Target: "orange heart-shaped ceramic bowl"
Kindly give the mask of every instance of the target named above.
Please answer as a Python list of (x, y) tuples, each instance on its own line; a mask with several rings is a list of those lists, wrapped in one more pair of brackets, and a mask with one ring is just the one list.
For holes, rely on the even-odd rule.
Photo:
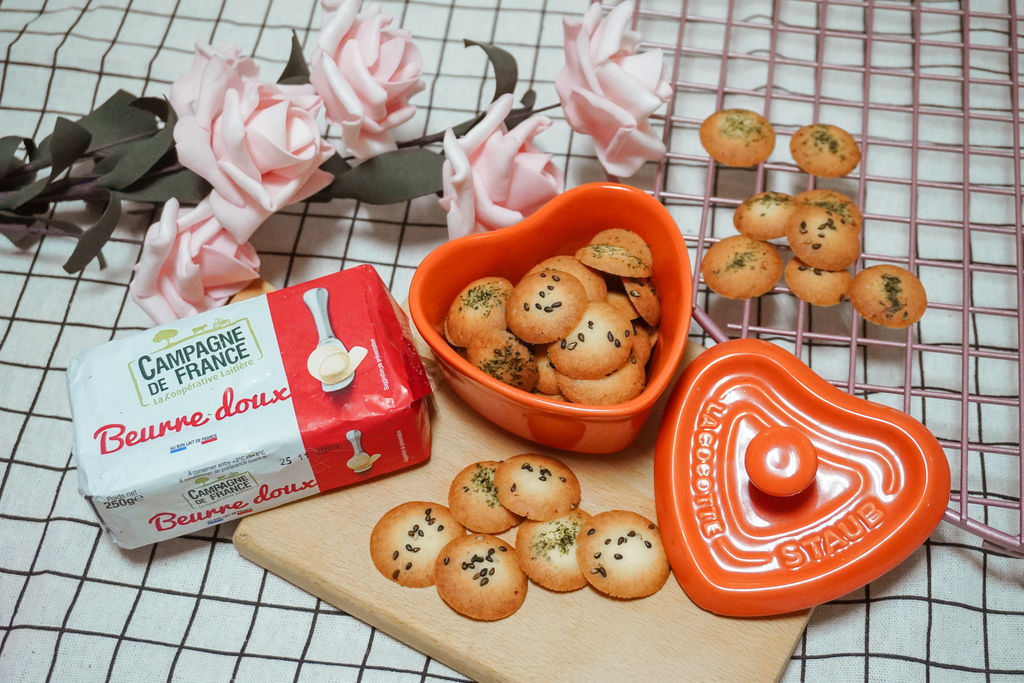
[[(501, 230), (464, 237), (439, 246), (422, 261), (411, 282), (409, 304), (415, 326), (435, 356), (443, 375), (457, 394), (478, 413), (504, 429), (543, 445), (585, 453), (611, 453), (625, 448), (636, 438), (658, 397), (668, 388), (683, 354), (690, 325), (692, 301), (690, 262), (685, 242), (673, 218), (663, 206), (643, 191), (617, 184), (593, 183), (567, 190), (520, 223)], [(642, 394), (627, 402), (613, 405), (587, 405), (556, 401), (511, 387), (482, 372), (459, 355), (446, 341), (441, 330), (450, 304), (462, 288), (474, 280), (486, 276), (502, 276), (515, 283), (532, 267), (549, 256), (574, 253), (602, 229), (625, 228), (640, 234), (651, 246), (653, 257), (653, 282), (663, 305), (656, 346), (648, 367), (647, 382)]]

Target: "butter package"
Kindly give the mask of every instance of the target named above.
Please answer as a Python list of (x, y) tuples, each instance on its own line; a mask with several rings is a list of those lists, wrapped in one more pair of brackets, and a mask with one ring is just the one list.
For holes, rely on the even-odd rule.
[(92, 502), (105, 528), (117, 544), (128, 549), (199, 530), (261, 510), (416, 465), (430, 457), (430, 431), (426, 399), (431, 387), (412, 341), (407, 319), (371, 266), (361, 266), (181, 320), (87, 350), (71, 362), (67, 375), (73, 425), (73, 452), (78, 468), (80, 492)]

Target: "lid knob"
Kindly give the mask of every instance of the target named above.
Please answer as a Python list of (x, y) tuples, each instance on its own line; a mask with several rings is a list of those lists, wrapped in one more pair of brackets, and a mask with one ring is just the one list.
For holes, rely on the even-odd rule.
[(800, 493), (814, 481), (818, 462), (816, 451), (810, 440), (800, 431), (792, 427), (775, 426), (764, 429), (751, 439), (745, 452), (745, 469), (753, 485), (766, 494), (778, 497), (787, 497)]

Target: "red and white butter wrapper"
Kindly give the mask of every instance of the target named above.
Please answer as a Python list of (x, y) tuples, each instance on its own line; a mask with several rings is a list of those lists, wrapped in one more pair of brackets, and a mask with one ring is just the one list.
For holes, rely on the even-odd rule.
[(73, 446), (81, 493), (92, 502), (104, 527), (120, 547), (133, 548), (189, 533), (328, 490), (355, 484), (421, 463), (430, 457), (430, 431), (427, 402), (431, 387), (413, 343), (407, 319), (371, 266), (361, 266), (197, 315), (89, 349), (72, 361), (67, 374), (73, 425)]

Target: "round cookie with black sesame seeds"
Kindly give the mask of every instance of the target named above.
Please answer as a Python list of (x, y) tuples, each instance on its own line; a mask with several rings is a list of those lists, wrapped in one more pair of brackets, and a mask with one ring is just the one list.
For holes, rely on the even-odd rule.
[(839, 215), (824, 207), (813, 205), (802, 205), (792, 214), (786, 233), (787, 241), (795, 256), (808, 265), (824, 270), (835, 271), (846, 269), (854, 263), (860, 254), (860, 233), (856, 226)]
[(576, 509), (580, 501), (581, 491), (579, 481), (571, 469), (562, 462), (552, 457), (534, 453), (526, 453), (511, 457), (499, 463), (495, 469), (494, 480), (499, 502), (514, 513), (535, 521), (544, 521), (558, 517)]
[(526, 520), (517, 529), (515, 550), (520, 566), (531, 580), (550, 590), (562, 592), (577, 590), (588, 584), (580, 569), (576, 549), (576, 540), (582, 527), (591, 516), (578, 509), (557, 518), (542, 522)]
[(604, 299), (607, 293), (607, 285), (603, 276), (588, 267), (571, 255), (558, 255), (544, 260), (529, 270), (527, 274), (548, 270), (562, 271), (572, 275), (583, 284), (588, 300), (593, 301), (599, 301)]
[(466, 357), (469, 362), (482, 371), (500, 381), (520, 389), (530, 392), (535, 386), (538, 379), (538, 368), (531, 349), (505, 329), (484, 332), (473, 337), (466, 348)]
[(444, 334), (448, 342), (457, 347), (465, 347), (474, 335), (487, 330), (503, 330), (506, 326), (505, 314), (507, 301), (514, 285), (508, 280), (501, 277), (486, 277), (475, 280), (465, 287), (454, 299), (444, 321)]
[(848, 270), (832, 271), (827, 271), (807, 265), (798, 258), (794, 257), (786, 266), (784, 273), (785, 281), (791, 292), (798, 298), (812, 305), (825, 307), (834, 305), (842, 301), (846, 296), (850, 288), (852, 277)]
[(575, 378), (596, 379), (614, 371), (628, 359), (632, 346), (632, 320), (613, 305), (606, 302), (591, 302), (578, 323), (563, 339), (548, 346), (547, 354), (556, 371)]
[(471, 532), (496, 534), (511, 528), (520, 522), (521, 518), (503, 506), (499, 501), (494, 483), (494, 472), (500, 461), (479, 461), (464, 468), (456, 475), (450, 486), (448, 496), (448, 507), (456, 519)]
[(436, 503), (423, 501), (410, 501), (397, 506), (386, 512), (375, 525), (370, 537), (370, 554), (373, 564), (383, 576), (403, 586), (412, 587), (426, 587), (434, 584), (435, 561), (442, 548), (451, 541), (464, 535), (466, 531), (447, 507)]
[(705, 253), (701, 263), (701, 273), (705, 282), (711, 290), (727, 298), (740, 299), (755, 297), (766, 293), (774, 287), (783, 269), (782, 259), (774, 245), (750, 238), (744, 235), (735, 235), (725, 238), (710, 246)]
[(776, 137), (773, 127), (763, 116), (747, 109), (734, 108), (719, 111), (706, 118), (700, 127), (699, 135), (702, 145), (712, 158), (724, 165), (736, 167), (745, 167), (754, 166), (766, 160), (774, 150)]
[(801, 170), (812, 175), (824, 177), (838, 177), (847, 175), (859, 164), (861, 157), (860, 148), (852, 136), (842, 128), (829, 124), (816, 123), (801, 128), (794, 133), (790, 141), (790, 149), (792, 157)]
[(634, 512), (622, 510), (612, 510), (592, 516), (583, 526), (577, 539), (577, 552), (580, 568), (588, 582), (598, 590), (613, 597), (629, 599), (645, 597), (656, 593), (666, 582), (670, 572), (670, 567), (657, 526), (650, 520)]
[(870, 322), (889, 328), (905, 328), (920, 320), (927, 308), (927, 297), (923, 284), (913, 273), (901, 267), (889, 264), (870, 266), (856, 274), (851, 284), (849, 297), (854, 307), (860, 315)]
[(525, 275), (514, 287), (509, 297), (506, 316), (508, 329), (522, 341), (533, 344), (551, 342), (563, 337), (576, 325), (586, 308), (588, 300), (585, 288), (579, 280), (570, 274), (560, 270), (543, 270)]
[(437, 556), (435, 564), (435, 582), (438, 593), (444, 602), (457, 612), (471, 618), (486, 621), (503, 619), (515, 613), (524, 602), (528, 588), (527, 578), (516, 558), (514, 546), (496, 536), (485, 534), (469, 534), (456, 539), (445, 546)]
[(649, 278), (633, 278), (623, 277), (622, 281), (623, 287), (630, 303), (638, 314), (648, 325), (655, 326), (660, 322), (661, 307), (660, 302), (653, 281)]

